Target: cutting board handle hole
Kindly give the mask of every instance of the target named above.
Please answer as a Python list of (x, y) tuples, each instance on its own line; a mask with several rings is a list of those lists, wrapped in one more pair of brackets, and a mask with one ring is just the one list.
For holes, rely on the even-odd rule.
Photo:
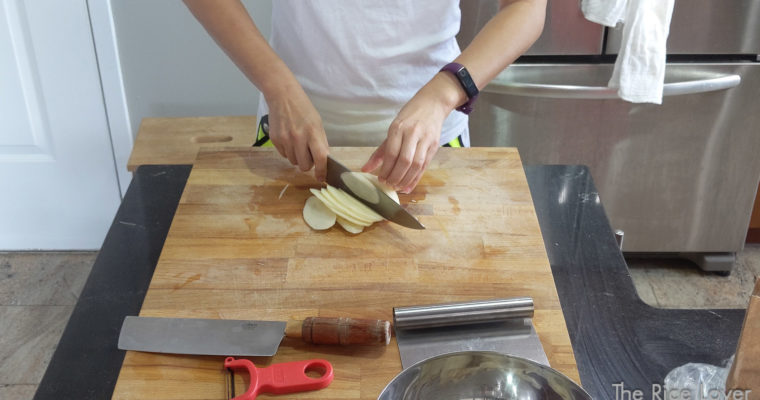
[(306, 376), (315, 379), (319, 379), (327, 373), (327, 369), (323, 365), (317, 364), (310, 364), (305, 368), (304, 373)]
[(202, 136), (195, 136), (191, 138), (191, 142), (196, 143), (214, 143), (229, 142), (233, 140), (233, 136), (217, 135), (206, 135)]

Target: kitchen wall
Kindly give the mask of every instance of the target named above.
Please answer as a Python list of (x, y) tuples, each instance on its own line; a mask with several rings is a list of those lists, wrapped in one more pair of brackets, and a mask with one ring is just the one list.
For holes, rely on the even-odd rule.
[[(181, 1), (128, 0), (111, 0), (113, 15), (130, 121), (135, 137), (141, 121), (144, 117), (231, 115), (248, 115), (256, 113), (259, 93), (208, 35)], [(259, 28), (265, 36), (269, 36), (272, 0), (243, 0), (245, 5)]]

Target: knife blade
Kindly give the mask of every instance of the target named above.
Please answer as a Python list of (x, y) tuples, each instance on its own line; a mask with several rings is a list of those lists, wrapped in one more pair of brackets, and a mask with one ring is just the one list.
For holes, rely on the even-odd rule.
[(376, 212), (386, 219), (397, 224), (414, 229), (426, 229), (418, 220), (381, 190), (367, 180), (360, 177), (332, 157), (328, 155), (327, 160), (327, 165), (326, 180), (328, 184), (344, 191)]
[(343, 318), (309, 317), (301, 321), (264, 321), (145, 317), (127, 316), (123, 323), (118, 343), (118, 349), (161, 353), (203, 355), (244, 356), (271, 356), (275, 354), (283, 337), (295, 338), (311, 344), (366, 345), (387, 345), (390, 340), (390, 322), (382, 320)]

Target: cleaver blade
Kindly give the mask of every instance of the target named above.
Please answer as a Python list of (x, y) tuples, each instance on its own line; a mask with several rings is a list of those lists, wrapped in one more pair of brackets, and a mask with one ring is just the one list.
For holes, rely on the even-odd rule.
[(271, 356), (275, 354), (284, 336), (296, 338), (312, 344), (366, 345), (387, 345), (390, 340), (390, 325), (389, 321), (345, 318), (309, 317), (302, 321), (264, 321), (143, 317), (127, 316), (124, 321), (118, 343), (118, 349), (160, 353), (203, 355), (246, 356)]
[(285, 333), (286, 323), (279, 321), (212, 320), (202, 319), (155, 318), (127, 316), (124, 321), (118, 343), (118, 349), (163, 353), (204, 355), (249, 356), (270, 356), (275, 354)]

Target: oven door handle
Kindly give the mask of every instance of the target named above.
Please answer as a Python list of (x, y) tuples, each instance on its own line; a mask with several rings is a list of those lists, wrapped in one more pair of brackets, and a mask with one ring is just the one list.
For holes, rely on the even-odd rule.
[[(484, 88), (483, 92), (523, 96), (549, 98), (582, 99), (618, 99), (617, 88), (613, 88), (601, 86), (581, 86), (525, 83), (504, 81), (497, 78)], [(663, 96), (671, 96), (703, 93), (733, 88), (740, 84), (742, 78), (738, 75), (734, 74), (704, 79), (667, 83), (663, 87)]]

